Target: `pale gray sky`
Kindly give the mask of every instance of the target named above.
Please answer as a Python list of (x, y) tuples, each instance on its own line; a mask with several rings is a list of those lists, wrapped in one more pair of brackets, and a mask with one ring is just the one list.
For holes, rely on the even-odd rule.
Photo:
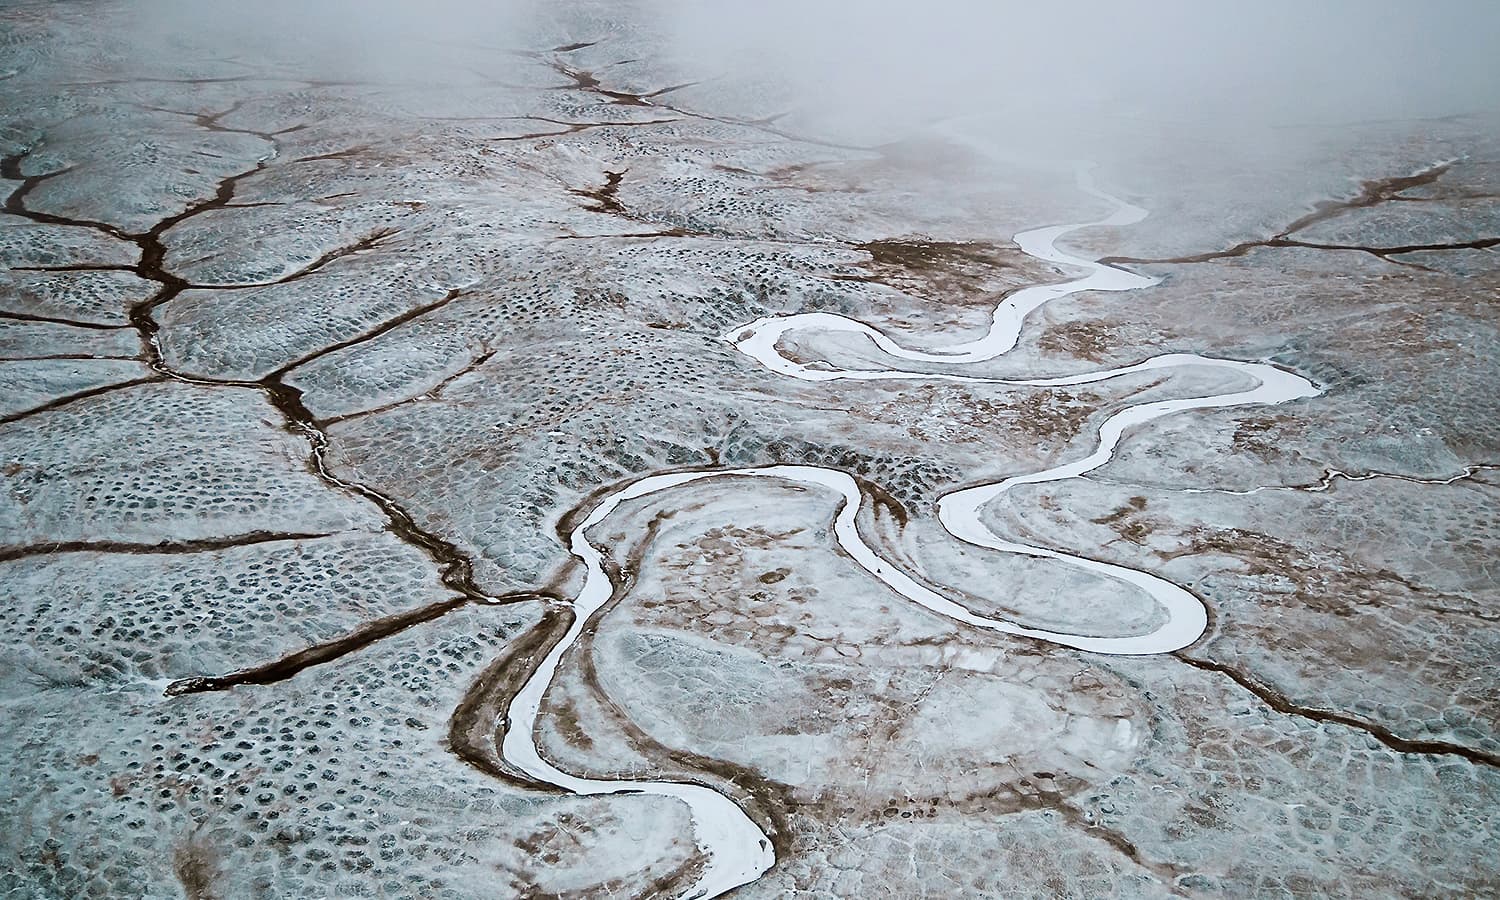
[(765, 67), (796, 83), (805, 103), (848, 115), (875, 118), (905, 104), (942, 112), (1000, 104), (1051, 109), (1064, 115), (1082, 105), (1106, 101), (1125, 112), (1172, 118), (1257, 118), (1265, 121), (1445, 114), (1500, 107), (1500, 3), (1495, 0), (1266, 0), (1234, 4), (1209, 0), (1018, 2), (955, 0), (847, 2), (843, 0), (762, 0), (746, 4), (698, 0), (652, 0), (678, 35), (678, 45), (706, 68), (733, 60), (743, 68)]
[[(985, 0), (622, 0), (592, 3), (595, 25), (584, 25), (576, 40), (604, 37), (602, 21), (618, 18), (632, 21), (681, 63), (681, 75), (765, 84), (767, 99), (835, 130), (889, 132), (918, 121), (974, 111), (1008, 115), (1018, 126), (1067, 128), (1075, 120), (1099, 121), (1099, 109), (1127, 118), (1244, 124), (1325, 122), (1440, 115), (1500, 109), (1500, 0), (1259, 0), (1253, 4), (1189, 0), (1021, 2)], [(212, 37), (218, 46), (293, 45), (331, 68), (422, 79), (443, 68), (445, 41), (502, 47), (533, 46), (537, 33), (555, 29), (558, 7), (541, 0), (262, 0), (145, 0), (147, 27), (160, 35)]]

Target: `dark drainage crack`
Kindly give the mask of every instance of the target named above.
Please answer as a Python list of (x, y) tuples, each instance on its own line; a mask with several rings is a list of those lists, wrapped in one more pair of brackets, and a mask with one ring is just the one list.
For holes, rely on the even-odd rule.
[[(195, 676), (174, 681), (165, 688), (164, 695), (170, 697), (193, 693), (227, 690), (238, 685), (267, 685), (288, 679), (311, 667), (331, 662), (414, 626), (434, 620), (467, 605), (470, 598), (455, 596), (413, 609), (374, 619), (337, 638), (302, 649), (267, 663), (216, 676)], [(539, 595), (529, 592), (519, 592), (495, 599), (500, 603), (514, 603), (539, 599)]]
[(1298, 704), (1281, 692), (1233, 666), (1211, 660), (1191, 656), (1179, 651), (1172, 655), (1194, 668), (1224, 675), (1255, 696), (1278, 713), (1320, 723), (1330, 723), (1344, 726), (1364, 733), (1388, 748), (1405, 754), (1458, 756), (1474, 764), (1500, 768), (1500, 754), (1467, 746), (1439, 740), (1419, 740), (1403, 738), (1384, 727), (1349, 714)]
[(330, 532), (315, 533), (256, 531), (238, 535), (202, 539), (168, 540), (152, 543), (113, 541), (78, 541), (56, 542), (0, 548), (0, 563), (33, 556), (86, 552), (141, 555), (201, 553), (267, 543), (310, 540), (332, 537)]
[[(263, 172), (282, 150), (281, 137), (302, 127), (294, 126), (274, 133), (239, 130), (262, 138), (271, 144), (272, 151), (249, 167), (219, 180), (212, 196), (195, 200), (178, 212), (161, 219), (144, 232), (129, 232), (107, 223), (65, 217), (29, 210), (25, 197), (39, 184), (66, 173), (69, 169), (29, 176), (22, 173), (22, 164), (36, 148), (27, 148), (0, 160), (0, 178), (19, 183), (4, 200), (4, 211), (33, 221), (87, 227), (136, 245), (141, 255), (132, 270), (140, 277), (160, 285), (155, 294), (128, 307), (128, 321), (141, 337), (143, 359), (164, 378), (199, 386), (252, 388), (263, 392), (285, 421), (286, 429), (305, 438), (309, 447), (308, 469), (327, 485), (375, 504), (386, 517), (386, 527), (404, 542), (421, 550), (436, 564), (442, 585), (460, 595), (460, 602), (497, 603), (514, 602), (514, 597), (494, 598), (477, 587), (471, 559), (456, 544), (418, 525), (414, 518), (398, 501), (360, 482), (340, 478), (331, 471), (325, 459), (329, 441), (302, 400), (302, 391), (284, 383), (283, 377), (296, 366), (326, 353), (373, 337), (457, 298), (458, 291), (450, 291), (443, 299), (377, 326), (374, 331), (322, 350), (294, 362), (258, 381), (237, 381), (200, 378), (176, 371), (162, 357), (154, 311), (194, 286), (167, 266), (164, 236), (175, 227), (204, 213), (229, 208), (241, 183)], [(391, 232), (378, 232), (320, 257), (291, 278), (306, 276), (346, 256), (379, 245)], [(218, 120), (238, 108), (238, 104), (221, 113), (194, 115), (198, 125), (224, 131)], [(350, 648), (358, 649), (371, 641), (355, 640)], [(74, 395), (54, 405), (83, 398)], [(410, 624), (428, 619), (418, 615)]]
[(1367, 253), (1392, 264), (1421, 269), (1427, 268), (1418, 264), (1391, 258), (1404, 254), (1415, 253), (1487, 249), (1500, 245), (1500, 237), (1486, 237), (1467, 241), (1383, 246), (1329, 243), (1302, 240), (1292, 237), (1297, 232), (1350, 211), (1369, 208), (1383, 203), (1416, 199), (1400, 196), (1404, 191), (1434, 183), (1450, 170), (1455, 163), (1450, 161), (1432, 166), (1413, 174), (1365, 181), (1354, 198), (1325, 200), (1315, 204), (1314, 211), (1299, 218), (1271, 237), (1242, 242), (1223, 250), (1171, 257), (1155, 257), (1112, 256), (1101, 258), (1099, 262), (1108, 265), (1135, 264), (1188, 264), (1240, 257), (1257, 248), (1294, 248)]

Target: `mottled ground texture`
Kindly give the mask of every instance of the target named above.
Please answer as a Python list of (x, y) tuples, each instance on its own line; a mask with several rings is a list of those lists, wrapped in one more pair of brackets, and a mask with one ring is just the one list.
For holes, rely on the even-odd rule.
[[(871, 492), (858, 521), (872, 547), (972, 607), (1041, 628), (1100, 635), (1141, 633), (1159, 615), (1147, 597), (1062, 564), (959, 546), (935, 522), (935, 498), (953, 488), (1043, 468), (1090, 452), (1103, 418), (1141, 399), (1202, 393), (1191, 369), (1061, 389), (930, 383), (799, 383), (765, 371), (719, 336), (761, 316), (827, 310), (871, 323), (920, 348), (979, 336), (1006, 290), (1069, 276), (1017, 251), (1015, 231), (1107, 214), (1061, 167), (989, 162), (936, 136), (857, 146), (779, 109), (775, 90), (680, 70), (625, 5), (553, 4), (501, 49), (453, 42), (419, 71), (330, 72), (313, 55), (262, 64), (189, 41), (143, 53), (126, 3), (0, 3), (0, 796), (0, 897), (671, 897), (687, 892), (704, 866), (686, 806), (656, 795), (571, 796), (525, 779), (496, 750), (509, 699), (566, 626), (579, 574), (557, 529), (616, 483), (668, 469), (803, 462), (857, 473)], [(611, 556), (617, 591), (563, 662), (535, 732), (544, 757), (580, 776), (694, 780), (734, 796), (773, 839), (778, 864), (736, 897), (1426, 897), (1500, 894), (1500, 126), (1482, 117), (1303, 128), (1294, 154), (1266, 155), (1200, 135), (1185, 156), (1124, 146), (1098, 170), (1099, 184), (1152, 212), (1142, 224), (1071, 234), (1068, 247), (1163, 279), (1147, 291), (1069, 296), (1031, 315), (1016, 351), (971, 373), (1030, 377), (1100, 370), (1172, 351), (1277, 363), (1316, 381), (1323, 395), (1276, 407), (1182, 413), (1128, 433), (1114, 461), (1083, 478), (1016, 489), (984, 512), (997, 534), (1158, 574), (1188, 588), (1210, 608), (1209, 633), (1184, 651), (1146, 658), (1107, 657), (971, 629), (906, 602), (841, 555), (830, 533), (837, 497), (768, 479), (718, 478), (626, 503), (591, 535)], [(786, 353), (855, 367), (870, 348), (845, 337), (799, 333)]]

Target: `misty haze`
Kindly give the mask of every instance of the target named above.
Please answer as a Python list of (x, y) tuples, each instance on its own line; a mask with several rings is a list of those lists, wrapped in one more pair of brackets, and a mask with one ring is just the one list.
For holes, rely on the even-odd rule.
[(20, 898), (708, 898), (1479, 897), (1500, 889), (1500, 5), (1476, 0), (1229, 4), (640, 0), (0, 0), (0, 705), (0, 896)]

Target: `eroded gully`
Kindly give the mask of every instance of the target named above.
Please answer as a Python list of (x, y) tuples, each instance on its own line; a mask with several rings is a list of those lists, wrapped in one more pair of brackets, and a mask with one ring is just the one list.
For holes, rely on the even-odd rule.
[[(865, 571), (908, 600), (945, 617), (980, 629), (1027, 637), (1091, 652), (1126, 655), (1169, 653), (1193, 643), (1207, 627), (1207, 610), (1190, 591), (1149, 573), (1007, 540), (993, 532), (983, 521), (982, 508), (1015, 487), (1078, 477), (1108, 463), (1127, 429), (1176, 412), (1254, 404), (1277, 404), (1318, 395), (1319, 389), (1307, 379), (1267, 362), (1247, 362), (1187, 354), (1165, 354), (1131, 365), (1086, 374), (1026, 379), (1002, 379), (901, 367), (916, 362), (924, 368), (970, 365), (999, 357), (1016, 347), (1026, 315), (1050, 301), (1084, 291), (1132, 291), (1154, 285), (1157, 280), (1069, 254), (1055, 245), (1059, 238), (1084, 227), (1129, 225), (1145, 217), (1146, 211), (1101, 192), (1094, 184), (1088, 167), (1079, 167), (1076, 181), (1082, 190), (1113, 205), (1113, 213), (1098, 221), (1038, 228), (1014, 236), (1022, 251), (1042, 261), (1085, 269), (1086, 275), (1063, 283), (1030, 287), (1012, 294), (995, 308), (988, 332), (979, 339), (930, 350), (911, 350), (877, 328), (847, 317), (824, 313), (769, 317), (732, 329), (723, 339), (770, 371), (805, 381), (870, 380), (935, 381), (1022, 387), (1057, 387), (1097, 383), (1139, 372), (1193, 368), (1226, 370), (1255, 386), (1230, 392), (1135, 404), (1113, 414), (1101, 424), (1095, 449), (1085, 457), (1043, 470), (956, 490), (939, 498), (939, 522), (957, 540), (1000, 552), (1053, 559), (1145, 590), (1166, 613), (1161, 624), (1147, 633), (1105, 638), (1034, 628), (1003, 618), (981, 615), (925, 585), (879, 555), (861, 536), (855, 522), (861, 499), (861, 487), (849, 473), (819, 466), (789, 465), (665, 473), (640, 478), (607, 495), (565, 534), (570, 551), (586, 570), (583, 586), (570, 602), (572, 622), (516, 693), (503, 723), (500, 751), (505, 763), (539, 781), (578, 794), (642, 793), (676, 798), (688, 804), (705, 866), (688, 896), (712, 898), (756, 879), (776, 862), (772, 841), (732, 799), (701, 784), (582, 778), (559, 769), (541, 755), (534, 736), (543, 699), (561, 663), (614, 592), (605, 549), (591, 542), (587, 533), (626, 502), (702, 480), (729, 477), (773, 478), (827, 490), (841, 499), (832, 528), (839, 547)], [(889, 369), (851, 369), (805, 365), (781, 353), (781, 338), (795, 331), (840, 332), (866, 337), (884, 356)]]

